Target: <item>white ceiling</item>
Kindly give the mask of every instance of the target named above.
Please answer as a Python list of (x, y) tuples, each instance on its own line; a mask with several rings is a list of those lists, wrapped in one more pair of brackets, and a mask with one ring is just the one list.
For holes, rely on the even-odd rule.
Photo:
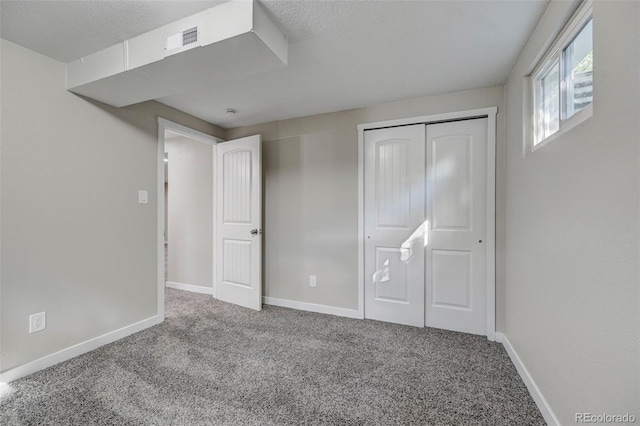
[[(159, 101), (226, 128), (301, 116), (354, 108), (390, 101), (499, 85), (503, 84), (519, 53), (546, 7), (548, 0), (494, 0), (444, 1), (266, 0), (261, 2), (289, 39), (288, 67), (218, 85), (213, 80), (208, 88), (159, 99)], [(1, 0), (1, 37), (63, 62), (69, 62), (160, 26), (216, 5), (219, 1), (21, 1)], [(227, 107), (238, 111), (234, 117), (225, 113)]]

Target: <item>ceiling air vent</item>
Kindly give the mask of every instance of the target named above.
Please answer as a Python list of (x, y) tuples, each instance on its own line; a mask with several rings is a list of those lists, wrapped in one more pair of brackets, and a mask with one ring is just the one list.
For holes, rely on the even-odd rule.
[(189, 29), (182, 32), (182, 41), (183, 39), (182, 45), (185, 46), (194, 43), (198, 41), (198, 28), (194, 27)]
[(166, 38), (165, 45), (165, 50), (170, 51), (175, 50), (198, 42), (198, 27), (193, 27), (179, 33), (172, 35)]

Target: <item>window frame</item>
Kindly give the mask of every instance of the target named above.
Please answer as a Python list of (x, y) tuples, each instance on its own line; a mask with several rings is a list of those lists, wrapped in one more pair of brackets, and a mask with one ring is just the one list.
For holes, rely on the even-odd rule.
[[(561, 86), (562, 84), (560, 58), (557, 51), (556, 54), (549, 58), (536, 73), (532, 80), (534, 127), (534, 146), (547, 139), (557, 133), (560, 129), (562, 103), (561, 102), (562, 93)], [(558, 130), (545, 137), (538, 138), (541, 133), (545, 134), (543, 128), (548, 124), (540, 120), (541, 105), (544, 101), (544, 80), (554, 68), (557, 68), (558, 76), (557, 97), (558, 95)]]
[[(565, 68), (565, 62), (564, 52), (572, 43), (593, 17), (592, 0), (584, 0), (573, 14), (556, 39), (546, 51), (529, 76), (530, 83), (529, 88), (531, 95), (528, 102), (531, 109), (530, 120), (532, 120), (530, 142), (527, 151), (532, 152), (540, 148), (589, 118), (593, 115), (593, 107), (594, 97), (590, 103), (568, 118), (564, 118), (566, 105)], [(543, 79), (557, 62), (559, 76), (558, 93), (558, 100), (559, 104), (558, 113), (559, 126), (557, 131), (545, 137), (540, 135), (541, 127), (545, 124), (540, 121), (541, 84)]]

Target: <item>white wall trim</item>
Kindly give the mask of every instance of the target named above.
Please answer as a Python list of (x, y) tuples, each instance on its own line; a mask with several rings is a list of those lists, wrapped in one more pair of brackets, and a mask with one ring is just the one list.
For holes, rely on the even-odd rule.
[(549, 426), (558, 426), (560, 423), (537, 385), (508, 339), (502, 332), (496, 332), (495, 337), (496, 341), (502, 343), (511, 359), (534, 401), (539, 409), (543, 417)]
[(362, 125), (358, 125), (358, 312), (359, 318), (364, 319), (364, 288), (365, 284), (364, 265), (364, 133), (365, 127), (361, 128)]
[(496, 251), (496, 178), (497, 170), (496, 166), (497, 122), (497, 107), (490, 113), (488, 113), (487, 134), (487, 207), (487, 217), (486, 221), (487, 245), (486, 296), (487, 323), (486, 326), (487, 338), (491, 341), (495, 341), (496, 323), (496, 261), (495, 257)]
[[(215, 298), (217, 298), (217, 263), (218, 259), (217, 252), (217, 242), (216, 235), (217, 237), (218, 215), (217, 208), (218, 204), (217, 197), (217, 173), (216, 169), (217, 165), (217, 150), (216, 145), (213, 145), (212, 154), (212, 188), (213, 192), (212, 197), (212, 267), (212, 291), (210, 294)], [(221, 138), (218, 142), (222, 142)]]
[[(216, 145), (224, 140), (171, 121), (158, 116), (158, 147), (157, 160), (158, 164), (157, 189), (158, 197), (157, 226), (157, 280), (158, 294), (157, 307), (159, 316), (164, 320), (164, 307), (165, 297), (164, 293), (165, 285), (165, 271), (164, 267), (165, 259), (164, 250), (165, 208), (164, 191), (165, 177), (164, 173), (165, 129), (198, 141), (209, 144), (213, 146), (213, 156), (212, 160), (215, 168), (216, 160)], [(213, 248), (212, 246), (213, 254), (212, 280), (213, 286), (211, 294), (216, 298), (216, 243), (215, 239), (216, 231), (216, 222), (215, 218), (216, 210), (216, 198), (214, 193), (213, 200), (213, 232), (212, 236)], [(215, 171), (213, 174), (213, 184), (214, 192), (216, 187), (215, 176)]]
[(349, 309), (317, 304), (295, 301), (264, 296), (263, 299), (263, 303), (269, 305), (282, 307), (317, 313), (334, 315), (338, 316), (358, 319), (362, 319), (358, 310)]
[(365, 286), (364, 261), (364, 131), (373, 129), (418, 124), (425, 124), (466, 119), (488, 117), (487, 173), (487, 317), (486, 322), (487, 326), (486, 335), (489, 340), (494, 340), (496, 319), (495, 304), (495, 247), (496, 243), (495, 226), (495, 185), (496, 171), (495, 167), (496, 137), (496, 125), (497, 107), (484, 108), (425, 116), (360, 124), (357, 126), (358, 132), (358, 310), (359, 318), (365, 318), (364, 305), (364, 290)]
[(91, 351), (105, 345), (161, 323), (164, 320), (159, 315), (152, 317), (80, 343), (46, 356), (11, 369), (0, 374), (0, 382), (4, 383), (8, 383), (70, 359)]
[(166, 124), (159, 117), (158, 122), (158, 133), (157, 170), (157, 239), (156, 243), (157, 249), (157, 311), (161, 321), (164, 320), (164, 299), (165, 263), (165, 237), (164, 233), (165, 229), (165, 168), (164, 164), (165, 142), (165, 130)]
[(453, 121), (463, 119), (486, 117), (492, 114), (497, 114), (497, 107), (487, 107), (489, 108), (484, 108), (454, 112), (400, 119), (375, 122), (359, 124), (357, 127), (359, 131), (388, 127), (400, 126), (426, 123), (433, 123), (445, 121)]
[[(164, 129), (169, 130), (173, 132), (178, 133), (186, 137), (197, 140), (201, 142), (207, 143), (213, 145), (223, 141), (222, 139), (207, 134), (174, 122), (163, 118), (158, 116), (159, 131), (161, 127), (163, 131)], [(164, 143), (164, 134), (163, 132), (162, 137)]]
[(205, 294), (213, 295), (215, 290), (211, 287), (207, 287), (196, 285), (180, 283), (167, 281), (166, 283), (166, 287), (190, 292)]

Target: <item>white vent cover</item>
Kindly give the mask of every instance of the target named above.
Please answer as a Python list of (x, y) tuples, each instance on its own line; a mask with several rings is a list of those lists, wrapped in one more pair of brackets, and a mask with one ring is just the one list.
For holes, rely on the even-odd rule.
[(193, 27), (178, 33), (170, 36), (166, 38), (165, 45), (165, 49), (169, 51), (181, 48), (188, 45), (192, 44), (197, 43), (198, 39), (198, 27)]
[(189, 29), (182, 32), (182, 45), (184, 46), (189, 44), (196, 43), (198, 40), (198, 27), (194, 27)]

